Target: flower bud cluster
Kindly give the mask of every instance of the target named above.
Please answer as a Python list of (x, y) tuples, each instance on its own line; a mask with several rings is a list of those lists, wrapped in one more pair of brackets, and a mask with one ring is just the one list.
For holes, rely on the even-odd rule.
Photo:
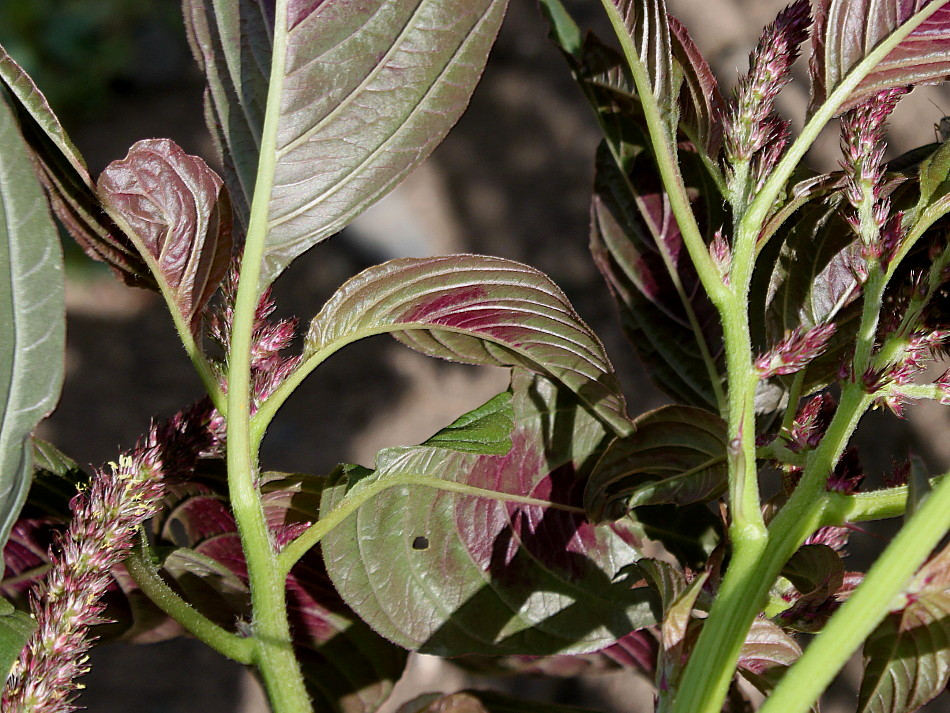
[[(867, 392), (878, 395), (875, 403), (886, 407), (899, 417), (903, 416), (905, 405), (913, 401), (915, 396), (906, 387), (913, 385), (917, 376), (924, 370), (935, 354), (950, 341), (950, 330), (935, 330), (919, 330), (910, 335), (899, 359), (891, 362), (881, 368), (873, 364), (867, 368), (861, 378), (861, 382)], [(950, 376), (944, 374), (935, 382), (941, 403), (950, 402)]]
[(772, 376), (796, 373), (810, 362), (823, 353), (835, 331), (835, 325), (830, 323), (813, 327), (807, 330), (799, 326), (788, 332), (782, 341), (767, 353), (759, 356), (754, 361), (754, 366), (763, 380)]
[(780, 13), (773, 24), (766, 27), (755, 50), (750, 54), (750, 71), (738, 84), (735, 97), (725, 122), (725, 144), (729, 163), (749, 162), (762, 150), (757, 174), (766, 174), (778, 159), (788, 139), (788, 123), (772, 112), (776, 97), (790, 80), (790, 68), (798, 57), (800, 45), (808, 38), (808, 29), (811, 24), (810, 6), (808, 0), (797, 0)]
[(884, 136), (888, 120), (898, 101), (909, 91), (905, 86), (881, 91), (845, 114), (841, 122), (841, 147), (843, 155), (842, 165), (847, 179), (844, 194), (855, 210), (845, 217), (863, 242), (865, 260), (886, 263), (903, 239), (900, 216), (891, 217), (891, 203), (884, 190), (884, 171), (883, 158), (885, 147)]
[[(298, 321), (295, 317), (276, 321), (271, 320), (276, 307), (269, 288), (262, 295), (255, 311), (252, 333), (251, 366), (252, 392), (252, 411), (256, 411), (259, 406), (286, 378), (300, 363), (300, 356), (284, 357), (280, 353), (291, 345), (296, 335)], [(209, 319), (209, 336), (227, 353), (229, 349), (234, 316), (233, 307), (238, 291), (240, 257), (233, 261), (227, 277), (222, 287), (221, 304)], [(226, 390), (227, 386), (222, 375), (222, 387)]]
[(10, 674), (2, 696), (2, 711), (62, 713), (77, 710), (72, 700), (80, 684), (76, 681), (90, 669), (86, 653), (92, 642), (88, 634), (90, 627), (103, 622), (104, 605), (101, 600), (112, 580), (111, 571), (127, 557), (141, 524), (157, 512), (164, 492), (163, 476), (180, 476), (192, 470), (200, 453), (209, 447), (209, 406), (203, 405), (180, 414), (162, 426), (154, 425), (147, 436), (132, 450), (93, 476), (87, 489), (76, 495), (71, 502), (72, 517), (69, 527), (58, 537), (50, 551), (50, 571), (34, 588), (30, 602), (37, 627)]
[(792, 423), (791, 427), (785, 435), (788, 449), (796, 453), (814, 449), (820, 442), (834, 414), (837, 403), (833, 396), (824, 392), (818, 394), (809, 400), (799, 411)]

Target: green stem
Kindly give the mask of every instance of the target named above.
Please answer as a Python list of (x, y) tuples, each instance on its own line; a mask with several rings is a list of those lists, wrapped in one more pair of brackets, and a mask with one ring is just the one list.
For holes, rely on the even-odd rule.
[(136, 247), (156, 281), (181, 342), (215, 408), (222, 414), (226, 414), (226, 400), (217, 376), (194, 337), (191, 327), (183, 318), (174, 295), (165, 279), (157, 262), (121, 214), (104, 204), (103, 208), (112, 220), (126, 235)]
[(670, 137), (659, 108), (653, 95), (653, 89), (645, 68), (639, 57), (637, 48), (617, 7), (612, 0), (601, 0), (616, 35), (619, 40), (637, 89), (658, 169), (673, 212), (691, 260), (704, 287), (711, 300), (718, 305), (726, 296), (726, 291), (717, 267), (710, 256), (690, 204), (676, 158), (674, 137)]
[[(823, 525), (839, 525), (884, 519), (902, 516), (906, 511), (909, 494), (909, 489), (906, 485), (886, 489), (850, 494), (828, 493), (829, 503)], [(929, 480), (930, 488), (935, 489), (947, 476), (938, 476)]]
[(551, 508), (584, 515), (583, 508), (560, 504), (534, 498), (505, 493), (426, 476), (403, 475), (387, 477), (347, 495), (337, 506), (311, 526), (303, 533), (285, 546), (278, 556), (278, 565), (282, 573), (286, 576), (299, 559), (323, 539), (325, 535), (339, 525), (360, 507), (380, 493), (390, 488), (407, 485), (421, 486), (468, 495), (507, 502), (514, 502)]
[(810, 455), (801, 481), (789, 500), (770, 524), (766, 543), (755, 542), (737, 551), (724, 576), (720, 592), (711, 609), (679, 684), (673, 713), (719, 713), (733, 675), (740, 650), (755, 617), (766, 603), (769, 590), (784, 565), (805, 539), (826, 521), (824, 511), (830, 499), (824, 489), (827, 478), (871, 401), (871, 397), (850, 383), (845, 389), (838, 409), (821, 443)]
[(893, 602), (919, 567), (950, 529), (950, 478), (944, 478), (919, 509), (904, 525), (891, 543), (873, 565), (860, 585), (807, 648), (802, 656), (785, 674), (759, 713), (797, 713), (806, 711), (814, 703), (850, 657), (887, 614)]
[(752, 348), (746, 310), (733, 298), (721, 313), (728, 374), (732, 375), (729, 383), (727, 412), (731, 532), (733, 549), (742, 548), (747, 541), (763, 539), (765, 535), (765, 526), (761, 510), (756, 459), (755, 434), (754, 394), (758, 381), (758, 374), (752, 364)]
[(207, 618), (178, 596), (159, 575), (138, 549), (134, 549), (123, 564), (138, 587), (156, 606), (181, 625), (184, 629), (219, 653), (242, 664), (250, 664), (253, 657), (254, 641), (237, 635), (224, 629)]
[(258, 301), (261, 264), (268, 228), (268, 212), (276, 164), (276, 138), (286, 54), (287, 0), (278, 0), (276, 5), (273, 55), (260, 157), (241, 268), (241, 277), (235, 301), (232, 337), (229, 351), (227, 468), (230, 499), (247, 565), (253, 612), (252, 630), (255, 643), (253, 662), (258, 668), (272, 708), (277, 713), (304, 713), (312, 710), (300, 667), (294, 652), (286, 610), (285, 577), (281, 574), (256, 483), (258, 449), (252, 441), (250, 425), (251, 353), (254, 315)]

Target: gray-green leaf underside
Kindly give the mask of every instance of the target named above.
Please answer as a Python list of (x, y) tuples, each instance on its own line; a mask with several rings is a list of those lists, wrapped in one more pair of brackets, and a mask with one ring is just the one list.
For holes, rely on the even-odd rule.
[(0, 547), (4, 543), (26, 497), (32, 472), (30, 435), (38, 422), (52, 410), (59, 396), (62, 383), (65, 328), (63, 265), (58, 236), (18, 127), (6, 102), (0, 102)]

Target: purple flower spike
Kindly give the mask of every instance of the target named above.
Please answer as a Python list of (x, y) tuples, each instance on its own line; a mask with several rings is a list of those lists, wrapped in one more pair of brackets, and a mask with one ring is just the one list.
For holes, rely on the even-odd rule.
[(800, 46), (808, 37), (808, 29), (812, 22), (809, 0), (798, 0), (782, 10), (773, 24), (766, 27), (755, 50), (750, 54), (750, 72), (740, 80), (726, 123), (726, 149), (730, 162), (748, 161), (771, 140), (782, 133), (780, 119), (770, 119), (777, 95), (790, 80), (790, 68), (798, 56)]
[(38, 627), (14, 665), (2, 695), (2, 711), (68, 713), (77, 709), (72, 700), (81, 684), (76, 680), (89, 670), (87, 652), (92, 644), (89, 628), (102, 622), (103, 596), (112, 580), (111, 569), (121, 564), (131, 550), (140, 525), (158, 511), (164, 491), (163, 478), (191, 472), (200, 453), (211, 445), (208, 430), (210, 410), (206, 405), (186, 411), (162, 426), (153, 425), (147, 437), (116, 463), (96, 473), (86, 490), (76, 495), (71, 502), (72, 518), (69, 527), (51, 547), (49, 574), (33, 590), (30, 606)]
[(824, 351), (835, 330), (835, 324), (826, 324), (814, 327), (806, 331), (799, 327), (789, 332), (784, 339), (769, 352), (756, 358), (754, 365), (763, 379), (778, 375), (791, 374), (800, 370)]

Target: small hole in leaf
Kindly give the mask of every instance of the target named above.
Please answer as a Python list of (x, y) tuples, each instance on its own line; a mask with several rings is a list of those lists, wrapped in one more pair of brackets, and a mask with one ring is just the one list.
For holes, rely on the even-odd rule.
[(426, 537), (422, 536), (417, 536), (412, 543), (412, 548), (415, 550), (426, 550), (429, 546), (429, 541)]

